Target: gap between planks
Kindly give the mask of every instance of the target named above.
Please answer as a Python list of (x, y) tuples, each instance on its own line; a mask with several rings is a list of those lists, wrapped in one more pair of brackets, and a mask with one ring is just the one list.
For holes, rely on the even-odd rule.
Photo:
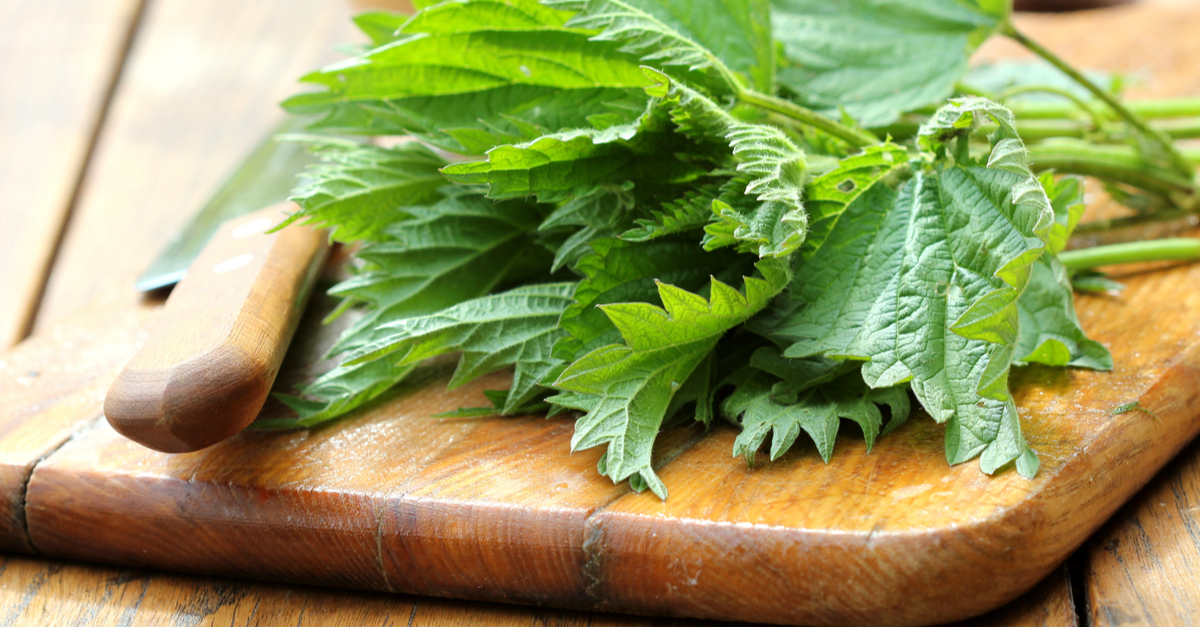
[(40, 265), (34, 268), (36, 283), (23, 311), (13, 340), (15, 344), (31, 336), (46, 292), (52, 270), (56, 262), (76, 208), (86, 174), (92, 162), (100, 135), (108, 119), (110, 108), (128, 63), (133, 44), (142, 25), (147, 6), (153, 0), (136, 0), (135, 8), (119, 44), (117, 59), (107, 80), (92, 127), (89, 131), (85, 149), (74, 175), (66, 205), (62, 212), (49, 247)]

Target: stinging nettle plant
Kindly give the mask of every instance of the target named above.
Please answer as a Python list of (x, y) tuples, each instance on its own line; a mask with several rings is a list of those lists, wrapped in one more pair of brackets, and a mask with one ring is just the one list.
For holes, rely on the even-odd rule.
[[(578, 412), (572, 450), (604, 446), (599, 472), (666, 499), (667, 489), (653, 471), (651, 450), (659, 430), (674, 422), (728, 420), (742, 428), (732, 453), (751, 460), (769, 438), (769, 458), (778, 459), (804, 431), (828, 461), (843, 417), (859, 425), (868, 445), (909, 418), (911, 396), (945, 429), (945, 454), (952, 465), (977, 458), (985, 474), (1012, 463), (1023, 477), (1036, 474), (1039, 459), (1025, 441), (1007, 378), (1012, 365), (1036, 364), (1111, 369), (1109, 351), (1083, 334), (1074, 311), (1071, 276), (1082, 266), (1106, 263), (1103, 253), (1075, 263), (1064, 249), (1082, 214), (1080, 181), (1061, 173), (1098, 175), (1139, 211), (1134, 221), (1177, 216), (1193, 210), (1195, 169), (1164, 130), (1012, 28), (1008, 3), (996, 0), (586, 0), (450, 0), (418, 3), (414, 16), (368, 13), (355, 20), (372, 41), (354, 57), (303, 77), (320, 88), (284, 102), (291, 112), (314, 117), (306, 140), (324, 159), (294, 196), (302, 209), (291, 219), (330, 227), (333, 240), (358, 243), (354, 276), (329, 290), (365, 312), (333, 348), (343, 363), (287, 400), (304, 427), (336, 418), (377, 397), (429, 357), (461, 351), (451, 387), (504, 368), (514, 370), (511, 389), (487, 392), (494, 407), (460, 409), (462, 415)], [(988, 36), (1012, 36), (1058, 68), (1051, 85), (1024, 84), (996, 93), (966, 84), (968, 57)], [(346, 136), (415, 137), (391, 148), (350, 140)], [(1114, 287), (1100, 275), (1074, 274), (1080, 286)], [(1063, 101), (1016, 100), (1034, 90), (1059, 94)], [(1066, 139), (1042, 132), (1046, 119), (1057, 122)], [(1141, 257), (1163, 253), (1152, 242)]]

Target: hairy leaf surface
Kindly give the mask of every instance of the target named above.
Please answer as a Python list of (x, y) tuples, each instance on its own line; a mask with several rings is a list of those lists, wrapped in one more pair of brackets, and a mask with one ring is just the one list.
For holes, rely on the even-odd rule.
[(465, 185), (487, 185), (488, 197), (500, 199), (536, 195), (541, 202), (557, 202), (590, 193), (602, 184), (621, 185), (629, 181), (648, 181), (658, 184), (692, 180), (706, 174), (706, 168), (678, 159), (675, 152), (688, 147), (669, 128), (669, 121), (651, 109), (635, 121), (602, 129), (578, 129), (546, 135), (526, 143), (498, 146), (488, 151), (486, 160), (452, 164), (441, 171), (450, 181)]
[(1067, 241), (1083, 214), (1082, 191), (1079, 179), (1064, 177), (1056, 181), (1052, 174), (1046, 172), (1039, 179), (1051, 200), (1056, 219), (1050, 233), (1048, 251), (1034, 266), (1029, 284), (1019, 299), (1020, 331), (1013, 364), (1040, 363), (1048, 365), (1083, 367), (1100, 370), (1111, 370), (1113, 365), (1111, 355), (1105, 347), (1085, 336), (1075, 312), (1072, 284), (1066, 269), (1056, 256), (1065, 248)]
[(823, 460), (829, 462), (842, 417), (852, 420), (862, 429), (869, 451), (872, 447), (882, 425), (882, 414), (877, 405), (888, 405), (891, 411), (889, 429), (907, 420), (911, 407), (905, 386), (874, 389), (867, 386), (858, 372), (852, 372), (829, 382), (806, 389), (794, 401), (782, 402), (773, 394), (774, 378), (759, 371), (739, 385), (723, 404), (723, 411), (739, 420), (743, 430), (734, 441), (733, 456), (744, 456), (750, 462), (769, 434), (771, 438), (770, 458), (773, 462), (790, 449), (802, 430), (810, 436)]
[[(765, 0), (545, 0), (547, 5), (576, 12), (566, 25), (580, 28), (602, 30), (595, 40), (621, 42), (623, 51), (635, 54), (648, 63), (664, 66), (684, 66), (692, 70), (714, 69), (721, 77), (732, 79), (731, 69), (750, 75), (757, 89), (769, 92), (773, 91), (774, 43), (771, 38), (769, 1)], [(734, 92), (738, 86), (725, 83), (723, 87)]]
[(517, 410), (537, 396), (542, 388), (537, 384), (551, 373), (562, 369), (563, 362), (550, 356), (553, 344), (562, 334), (558, 327), (558, 320), (569, 303), (575, 288), (574, 283), (528, 285), (504, 292), (466, 301), (432, 315), (412, 318), (384, 324), (378, 330), (379, 340), (350, 354), (347, 359), (348, 364), (384, 361), (403, 367), (431, 357), (459, 350), (463, 354), (448, 386), (453, 389), (486, 374), (515, 365), (513, 382), (502, 407), (502, 413), (507, 414)]
[[(921, 144), (939, 157), (920, 169), (895, 193), (887, 185), (874, 184), (849, 206), (829, 234), (827, 241), (796, 273), (805, 279), (793, 288), (793, 311), (780, 314), (776, 334), (798, 339), (784, 354), (791, 357), (821, 355), (868, 360), (862, 374), (871, 387), (889, 387), (909, 380), (920, 402), (935, 419), (947, 422), (946, 450), (949, 461), (956, 464), (982, 454), (981, 467), (988, 473), (1015, 459), (1019, 472), (1030, 477), (1036, 470), (1037, 458), (1021, 436), (1017, 413), (1006, 383), (1018, 338), (1020, 317), (1017, 301), (1030, 279), (1034, 265), (1050, 240), (1056, 217), (1046, 193), (1028, 168), (1026, 155), (1007, 111), (989, 102), (973, 99), (948, 104), (921, 133)], [(968, 132), (983, 115), (999, 125), (986, 164), (977, 164), (959, 151), (953, 161), (944, 151), (963, 145), (955, 139)]]
[(664, 309), (645, 303), (612, 304), (602, 308), (627, 343), (600, 347), (571, 364), (554, 383), (567, 394), (549, 398), (552, 403), (588, 411), (577, 422), (572, 451), (608, 444), (603, 472), (617, 482), (638, 474), (641, 483), (665, 499), (668, 492), (651, 467), (651, 448), (674, 395), (712, 350), (723, 334), (760, 311), (791, 279), (784, 261), (767, 258), (757, 265), (763, 278), (746, 277), (744, 294), (714, 279), (711, 284), (709, 300), (673, 286), (659, 282), (659, 293)]
[(740, 242), (757, 251), (760, 256), (783, 257), (800, 247), (807, 232), (808, 220), (802, 201), (803, 190), (808, 178), (805, 154), (778, 127), (741, 121), (707, 97), (659, 72), (647, 68), (646, 73), (658, 83), (647, 92), (662, 100), (662, 106), (668, 107), (679, 132), (699, 140), (718, 138), (727, 142), (737, 163), (736, 170), (746, 178), (744, 195), (756, 199), (759, 203), (749, 203), (745, 198), (727, 197), (713, 203), (713, 211), (721, 220), (707, 227), (706, 249), (712, 249)]
[(334, 287), (329, 293), (369, 304), (371, 308), (367, 316), (339, 341), (336, 350), (353, 349), (373, 342), (378, 336), (377, 328), (380, 323), (431, 314), (489, 292), (526, 259), (540, 250), (530, 234), (543, 216), (531, 205), (517, 200), (498, 204), (477, 195), (469, 194), (443, 200), (430, 207), (410, 207), (411, 219), (393, 224), (384, 230), (389, 239), (364, 246), (356, 255), (369, 263), (366, 270)]
[(593, 253), (580, 259), (577, 269), (585, 275), (574, 294), (574, 303), (564, 311), (560, 325), (568, 334), (555, 345), (554, 356), (566, 360), (574, 360), (598, 348), (621, 341), (618, 329), (600, 306), (624, 302), (639, 302), (661, 305), (656, 281), (694, 292), (704, 289), (711, 276), (728, 283), (753, 270), (746, 257), (727, 252), (706, 253), (696, 243), (677, 239), (662, 239), (644, 243), (632, 243), (609, 239), (592, 242)]
[(338, 241), (349, 242), (364, 239), (380, 239), (388, 225), (409, 218), (405, 207), (430, 203), (440, 197), (437, 189), (445, 185), (445, 181), (438, 171), (446, 162), (419, 144), (410, 143), (389, 149), (349, 142), (321, 139), (314, 139), (314, 150), (325, 162), (310, 168), (307, 174), (308, 182), (296, 190), (290, 198), (302, 208), (279, 228), (297, 220), (320, 227), (331, 227), (331, 237)]
[(428, 141), (453, 151), (476, 154), (489, 147), (565, 129), (588, 126), (588, 117), (614, 103), (613, 113), (626, 109), (631, 101), (644, 104), (645, 98), (638, 88), (647, 85), (635, 57), (619, 51), (614, 43), (589, 41), (590, 32), (563, 26), (568, 15), (529, 0), (445, 2), (421, 11), (404, 24), (396, 40), (357, 57), (304, 76), (303, 81), (325, 87), (320, 91), (294, 96), (283, 104), (292, 112), (324, 115), (314, 127), (332, 131), (378, 134), (420, 134)]

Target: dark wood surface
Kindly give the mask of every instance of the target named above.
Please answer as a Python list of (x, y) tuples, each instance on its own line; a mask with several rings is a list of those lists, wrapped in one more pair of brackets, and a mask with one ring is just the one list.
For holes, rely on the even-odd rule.
[[(328, 42), (316, 39), (346, 40), (340, 5), (312, 3), (320, 19), (299, 16), (304, 6), (276, 17), (284, 3), (263, 3), (250, 7), (150, 0), (134, 48), (86, 178), (46, 299), (41, 303), (38, 325), (42, 337), (1, 358), (7, 367), (0, 375), (0, 392), (42, 395), (39, 403), (0, 407), (0, 428), (13, 435), (0, 437), (5, 517), (0, 514), (0, 531), (19, 539), (24, 527), (24, 480), (42, 457), (52, 453), (79, 429), (84, 430), (63, 449), (104, 431), (95, 425), (98, 413), (81, 406), (96, 402), (105, 377), (115, 377), (119, 364), (104, 373), (107, 359), (119, 361), (122, 349), (132, 354), (143, 328), (155, 314), (153, 308), (130, 308), (139, 300), (124, 289), (174, 227), (182, 223), (186, 211), (154, 213), (146, 207), (186, 205), (193, 209), (278, 115), (262, 104), (264, 91), (280, 97), (292, 91), (291, 78), (318, 63), (319, 54), (328, 54)], [(56, 563), (46, 559), (11, 558), (0, 576), (0, 606), (25, 608), (0, 617), (4, 624), (47, 624), (37, 617), (70, 616), (78, 624), (265, 624), (250, 604), (279, 608), (281, 618), (325, 621), (302, 624), (356, 624), (361, 595), (327, 590), (141, 572), (161, 585), (156, 598), (174, 600), (145, 605), (126, 601), (135, 589), (101, 589), (94, 581), (119, 581), (124, 570)], [(1143, 2), (1134, 6), (1081, 15), (1022, 18), (1022, 27), (1074, 60), (1091, 66), (1153, 71), (1140, 91), (1157, 95), (1197, 93), (1196, 54), (1189, 54), (1197, 13), (1189, 3)], [(663, 621), (403, 597), (365, 595), (383, 599), (415, 599), (416, 606), (448, 608), (446, 613), (430, 613), (432, 624), (672, 624)], [(967, 624), (1024, 625), (1076, 625), (1070, 581), (1060, 568), (1030, 593), (1000, 611)], [(200, 68), (191, 81), (165, 80), (161, 56), (189, 48), (187, 33), (216, 33), (200, 47), (219, 57), (240, 54), (244, 66), (259, 68), (259, 80), (234, 86), (226, 70)], [(53, 346), (63, 347), (73, 328), (78, 335), (77, 352), (96, 337), (96, 329), (123, 325), (127, 345), (95, 352), (91, 363), (55, 364), (49, 379), (16, 372)], [(1119, 556), (1143, 603), (1162, 590), (1162, 578), (1147, 577), (1128, 563), (1150, 553), (1171, 558), (1187, 529), (1165, 521), (1144, 545), (1153, 548)], [(292, 57), (283, 62), (272, 48), (220, 40), (292, 29)], [(1099, 580), (1113, 568), (1095, 557), (1097, 542), (1089, 543), (1084, 595), (1100, 595)], [(1117, 619), (1103, 623), (1095, 603), (1079, 608), (1095, 624), (1150, 624), (1148, 618), (1167, 614), (1110, 613)], [(233, 613), (197, 612), (189, 608), (213, 606), (211, 599), (240, 584), (248, 590), (237, 605), (216, 603)], [(419, 513), (438, 515), (442, 490), (435, 483), (419, 484)], [(412, 608), (388, 605), (379, 624), (414, 624)], [(510, 576), (512, 565), (490, 563), (468, 550), (459, 550), (453, 560), (476, 561), (499, 576)], [(79, 315), (88, 322), (61, 322), (63, 314), (100, 294), (102, 303)], [(1155, 32), (1154, 38), (1138, 37), (1122, 45), (1111, 37), (1087, 36), (1102, 28), (1111, 33)], [(389, 423), (380, 421), (359, 435), (358, 443), (384, 441)], [(447, 495), (466, 501), (475, 488), (467, 478), (445, 486)], [(434, 528), (453, 541), (453, 534), (494, 527), (468, 521), (466, 527)], [(653, 519), (663, 511), (634, 508), (627, 513), (630, 520)], [(399, 530), (418, 528), (428, 517), (411, 516), (394, 523)], [(187, 121), (196, 115), (217, 128), (205, 136)], [(1188, 598), (1186, 585), (1158, 597), (1168, 602)], [(122, 200), (140, 195), (173, 202), (136, 205)], [(552, 447), (552, 425), (538, 422), (540, 438)], [(537, 501), (517, 483), (507, 486), (508, 493)], [(442, 454), (462, 457), (463, 440), (446, 448)], [(1010, 54), (1001, 44), (985, 50), (984, 56)], [(910, 501), (931, 500), (933, 490), (908, 495)], [(708, 509), (747, 505), (732, 498)], [(409, 559), (407, 552), (388, 550), (394, 562)], [(297, 67), (284, 78), (277, 68), (290, 62)], [(224, 134), (228, 122), (228, 116), (242, 133)], [(352, 441), (334, 439), (324, 444), (327, 450)], [(129, 235), (115, 253), (111, 241), (125, 234)], [(308, 604), (327, 609), (298, 616)], [(45, 412), (55, 418), (31, 420), (31, 412)], [(439, 472), (452, 473), (463, 469), (447, 463)], [(488, 443), (503, 448), (501, 431)], [(271, 509), (254, 502), (254, 509), (273, 516)], [(699, 475), (706, 465), (693, 463), (690, 468)], [(27, 425), (44, 424), (58, 426), (47, 430)], [(517, 564), (535, 573), (543, 567)], [(263, 39), (282, 40), (283, 35), (263, 35)], [(839, 443), (839, 455), (853, 442)], [(32, 614), (31, 606), (50, 613)], [(45, 574), (57, 567), (62, 576)], [(188, 542), (175, 539), (182, 551)], [(437, 580), (420, 585), (447, 585)], [(319, 462), (308, 471), (319, 474)], [(390, 567), (403, 572), (404, 563)], [(149, 471), (163, 473), (150, 463)], [(1127, 511), (1141, 506), (1137, 500)]]

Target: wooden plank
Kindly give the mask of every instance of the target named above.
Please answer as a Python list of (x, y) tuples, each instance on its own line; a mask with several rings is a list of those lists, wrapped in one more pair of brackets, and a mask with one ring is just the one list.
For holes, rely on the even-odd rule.
[(24, 337), (39, 296), (112, 83), (121, 65), (126, 41), (137, 15), (140, 0), (60, 0), (40, 2), (0, 2), (0, 76), (5, 77), (0, 92), (0, 189), (4, 189), (0, 211), (0, 294), (0, 348), (7, 348)]
[[(409, 492), (386, 511), (355, 514), (349, 498), (324, 523), (331, 526), (355, 524), (368, 527), (377, 516), (386, 544), (378, 553), (387, 556), (391, 571), (407, 579), (406, 585), (427, 592), (445, 593), (448, 584), (429, 575), (438, 571), (427, 566), (436, 559), (488, 562), (493, 581), (529, 581), (529, 573), (515, 572), (522, 564), (504, 560), (503, 552), (470, 541), (472, 537), (514, 534), (512, 512), (519, 507), (557, 507), (587, 498), (589, 490), (580, 491), (579, 477), (588, 478), (592, 489), (612, 491), (614, 487), (588, 472), (595, 457), (582, 458), (565, 477), (572, 484), (555, 484), (554, 500), (539, 503), (535, 493), (517, 491), (508, 497), (512, 502), (507, 511), (453, 503), (452, 496), (468, 499), (482, 475), (493, 474), (497, 464), (518, 464), (547, 455), (563, 458), (563, 449), (545, 451), (546, 442), (562, 443), (566, 425), (533, 419), (483, 424), (477, 437), (464, 438), (457, 444), (460, 454), (445, 455), (443, 462), (416, 481), (396, 485), (393, 490)], [(125, 355), (130, 354), (145, 335), (141, 330), (154, 320), (154, 309), (135, 310), (114, 321), (115, 313), (96, 308), (88, 315), (72, 316), (74, 324), (59, 323), (54, 337), (32, 339), (2, 358), (7, 365), (39, 367), (38, 357), (51, 363), (95, 364), (100, 354), (111, 360), (108, 373), (96, 366), (90, 372), (103, 374), (90, 382), (59, 371), (53, 377), (29, 379), (34, 386), (0, 388), (0, 407), (30, 406), (33, 412), (8, 412), (0, 423), (6, 432), (20, 428), (27, 434), (56, 435), (46, 440), (56, 446), (84, 423), (95, 422), (103, 392)], [(310, 312), (298, 334), (310, 341), (295, 346), (280, 378), (284, 382), (311, 377), (330, 364), (316, 361), (339, 329), (320, 326), (320, 320), (335, 303), (332, 298)], [(241, 521), (241, 525), (289, 526), (297, 499), (303, 507), (303, 496), (264, 490), (238, 496), (226, 494), (213, 507), (257, 512)], [(423, 601), (420, 613), (435, 624), (468, 624), (477, 619), (484, 624), (544, 617), (548, 611), (455, 603)], [(1049, 620), (1063, 615), (1062, 595), (1046, 595), (1047, 580), (1030, 594), (988, 617), (989, 624), (999, 626), (1074, 624)], [(331, 568), (343, 571), (368, 568), (362, 563), (341, 564), (343, 553), (370, 551), (368, 538), (355, 545), (342, 532), (326, 538), (316, 534), (289, 540), (292, 545), (309, 544), (326, 549), (323, 566), (296, 559), (287, 542), (263, 547), (264, 552), (278, 551), (290, 556), (277, 567)], [(34, 462), (48, 452), (34, 450), (22, 457), (13, 453), (11, 444), (21, 439), (0, 436), (0, 459), (23, 461), (13, 467), (5, 489), (14, 499), (21, 496)], [(580, 575), (570, 567), (584, 558), (577, 552), (559, 551), (559, 561), (532, 565), (530, 571), (541, 574), (542, 586), (552, 584), (560, 577), (574, 582)], [(127, 527), (115, 532), (151, 539), (137, 544), (142, 551), (159, 544), (152, 552), (167, 554), (189, 546), (174, 535), (158, 539), (155, 522), (143, 527)], [(186, 580), (158, 578), (159, 595), (193, 599), (187, 603), (203, 605), (209, 593)], [(122, 605), (125, 593), (106, 589), (92, 604), (104, 605), (92, 624), (113, 624), (130, 609)], [(453, 552), (438, 556), (436, 543), (413, 541), (428, 536), (431, 524), (445, 532), (447, 516), (455, 520)], [(210, 522), (185, 531), (189, 537), (245, 534), (233, 525), (214, 525)], [(74, 591), (65, 597), (84, 598), (97, 584), (71, 577), (60, 585)], [(164, 489), (163, 510), (189, 506), (175, 500), (179, 491), (188, 492), (186, 481)], [(306, 468), (329, 463), (295, 458), (294, 451), (271, 457), (284, 467), (292, 457), (302, 477)], [(246, 469), (264, 461), (247, 449), (245, 461), (209, 462), (214, 466)], [(388, 589), (386, 582), (341, 579), (320, 581), (339, 585)], [(112, 508), (122, 508), (121, 501), (146, 503), (125, 490), (114, 490)], [(0, 571), (0, 590), (29, 587), (24, 578), (14, 582)], [(371, 444), (334, 436), (341, 446), (358, 446), (359, 454), (370, 451)], [(519, 533), (552, 537), (553, 528), (524, 526)], [(77, 611), (46, 601), (42, 611), (63, 613)], [(593, 613), (592, 618), (606, 624), (624, 624), (626, 620)], [(301, 478), (274, 475), (269, 482), (304, 484)], [(66, 426), (58, 429), (45, 429), (48, 415)], [(13, 525), (11, 536), (24, 541), (24, 527)], [(174, 566), (168, 558), (149, 564), (166, 568)], [(105, 579), (128, 578), (126, 574), (111, 570)], [(629, 624), (651, 624), (648, 620), (628, 618)], [(396, 441), (410, 438), (411, 431), (397, 433)], [(264, 558), (254, 553), (244, 559), (252, 563)], [(7, 511), (23, 511), (22, 503), (14, 503)], [(273, 578), (288, 578), (273, 571), (264, 575)], [(71, 394), (71, 386), (80, 385), (85, 390)], [(375, 440), (375, 446), (388, 446), (388, 442)], [(378, 424), (368, 436), (379, 435)], [(235, 479), (228, 484), (236, 487), (242, 480)], [(521, 448), (519, 455), (513, 455), (513, 446)], [(463, 421), (462, 427), (471, 428), (471, 421)], [(1065, 579), (1052, 585), (1065, 587)], [(381, 463), (387, 456), (375, 453)], [(50, 350), (61, 342), (57, 353)], [(161, 515), (172, 518), (171, 510)], [(211, 572), (227, 572), (216, 567)]]
[[(1086, 577), (1087, 618), (1092, 626), (1193, 624), (1200, 609), (1200, 592), (1193, 583), (1200, 561), (1199, 519), (1194, 508), (1200, 507), (1200, 446), (1190, 446), (1108, 525), (1088, 543)], [(1194, 34), (1200, 26), (1200, 14), (1192, 3), (1162, 1), (1136, 4), (1074, 16), (1022, 16), (1019, 25), (1032, 36), (1055, 42), (1053, 49), (1075, 64), (1125, 72), (1141, 78), (1129, 88), (1133, 97), (1164, 97), (1200, 94), (1200, 57), (1196, 56)], [(1108, 38), (1093, 36), (1097, 33), (1150, 33), (1154, 36), (1134, 37), (1115, 47)], [(996, 45), (986, 52), (1002, 57), (1020, 53), (1014, 45)]]
[[(10, 627), (28, 627), (66, 624), (93, 627), (152, 627), (183, 622), (194, 627), (235, 625), (249, 627), (288, 625), (316, 627), (353, 627), (377, 625), (381, 627), (462, 627), (473, 625), (496, 627), (736, 627), (742, 624), (611, 615), (384, 594), (345, 591), (177, 575), (39, 559), (0, 556), (0, 623)], [(977, 627), (1074, 627), (1074, 614), (1063, 614), (1062, 580), (1055, 578), (1041, 584), (1026, 598), (968, 624)]]
[(283, 118), (276, 103), (299, 89), (296, 79), (305, 72), (335, 58), (334, 44), (360, 39), (352, 30), (344, 4), (325, 0), (274, 0), (261, 2), (157, 0), (148, 5), (139, 37), (135, 40), (126, 69), (81, 188), (78, 204), (66, 231), (62, 250), (55, 262), (34, 328), (41, 329), (110, 288), (124, 288), (134, 303), (133, 280), (253, 146)]
[[(665, 627), (683, 626), (674, 620), (592, 614), (544, 608), (535, 608), (281, 585), (188, 576), (5, 556), (0, 558), (0, 623), (8, 627), (29, 627), (51, 625), (154, 627), (162, 625), (273, 627), (280, 624), (302, 627), (463, 627), (471, 625), (494, 627)], [(740, 627), (736, 624), (688, 621), (691, 627)]]
[(1080, 625), (1073, 597), (1071, 579), (1066, 566), (1058, 568), (1026, 594), (1006, 605), (982, 616), (965, 620), (948, 627), (1079, 627)]
[[(947, 468), (941, 450), (942, 428), (919, 416), (866, 453), (862, 441), (846, 436), (829, 465), (804, 448), (753, 470), (730, 454), (733, 430), (671, 432), (657, 453), (660, 475), (673, 492), (666, 502), (613, 485), (594, 472), (597, 450), (569, 455), (570, 419), (433, 419), (430, 414), (483, 402), (481, 390), (506, 386), (506, 377), (497, 374), (455, 391), (443, 391), (445, 366), (430, 367), (427, 380), (341, 423), (307, 432), (245, 434), (201, 452), (166, 456), (131, 444), (100, 423), (79, 434), (35, 468), (28, 487), (26, 510), (32, 544), (47, 555), (201, 573), (596, 610), (799, 624), (923, 623), (961, 619), (1009, 602), (1047, 575), (1200, 429), (1200, 294), (1188, 287), (1200, 281), (1200, 265), (1127, 276), (1124, 295), (1080, 297), (1080, 317), (1092, 336), (1111, 347), (1117, 367), (1112, 374), (1027, 367), (1012, 377), (1031, 443), (1042, 457), (1042, 472), (1031, 482), (1010, 471), (986, 478), (973, 463)], [(1133, 401), (1155, 413), (1111, 411)]]
[(1102, 627), (1121, 625), (1193, 625), (1200, 614), (1200, 590), (1195, 583), (1200, 561), (1200, 442), (1191, 446), (1090, 541), (1086, 573), (1088, 608), (1091, 625)]
[(145, 328), (157, 313), (157, 306), (132, 308), (100, 304), (55, 326), (40, 337), (29, 340), (0, 356), (0, 552), (32, 552), (25, 530), (25, 489), (34, 466), (57, 448), (85, 423), (101, 414), (104, 394), (124, 363), (145, 340)]
[[(1193, 2), (1185, 0), (1142, 0), (1123, 5), (1099, 10), (1057, 14), (1018, 14), (1014, 21), (1022, 32), (1045, 45), (1067, 61), (1079, 67), (1121, 73), (1133, 78), (1123, 95), (1129, 98), (1158, 98), (1200, 94), (1200, 55), (1195, 54), (1194, 34), (1200, 26), (1200, 13)], [(996, 37), (989, 41), (971, 61), (979, 62), (1034, 58), (1032, 54), (1008, 38)]]

